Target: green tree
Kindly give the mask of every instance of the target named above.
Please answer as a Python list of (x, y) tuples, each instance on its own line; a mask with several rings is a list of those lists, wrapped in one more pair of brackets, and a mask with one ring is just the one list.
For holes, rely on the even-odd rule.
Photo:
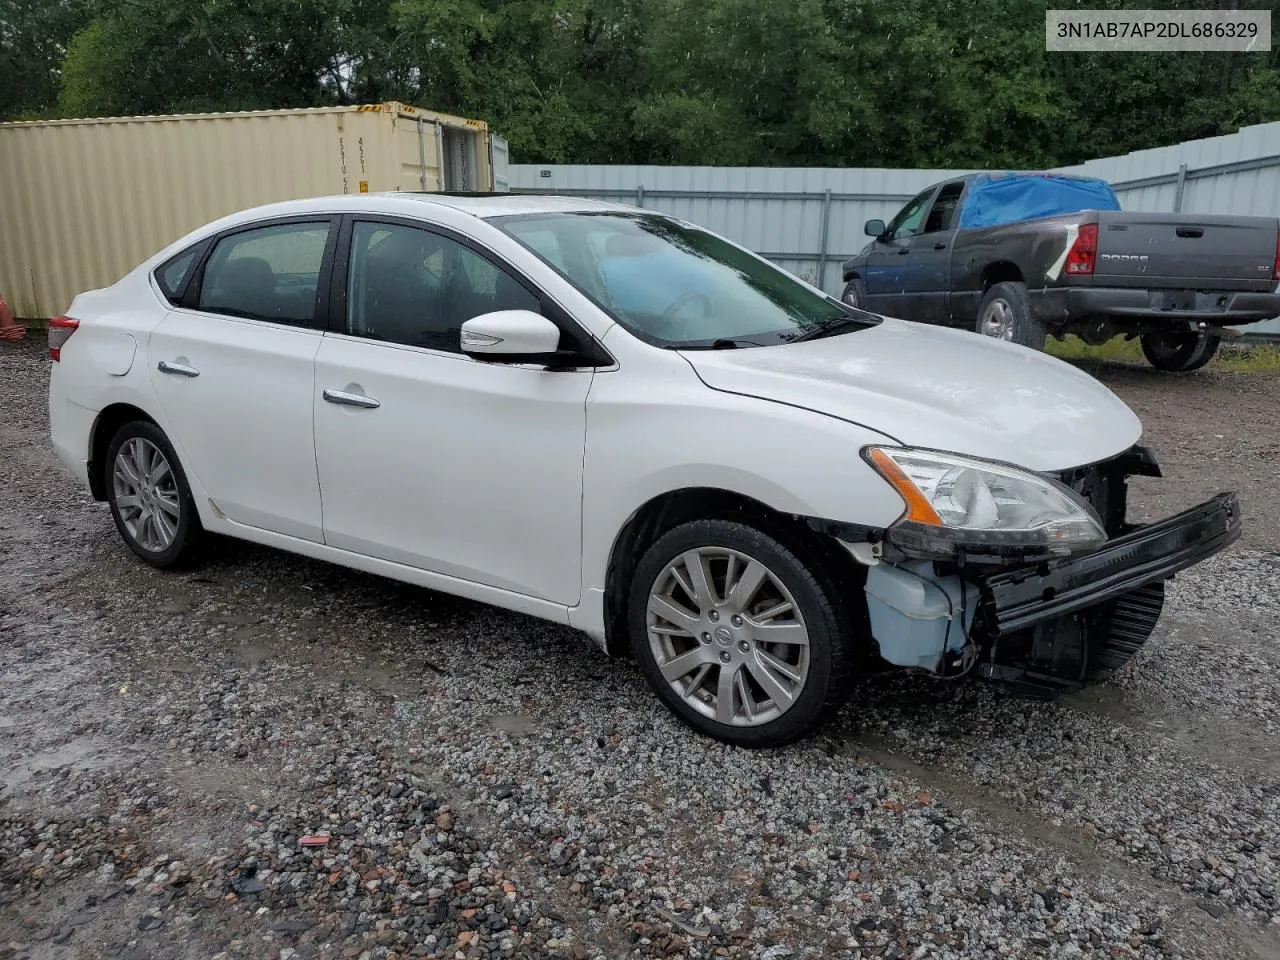
[(0, 0), (0, 120), (36, 118), (51, 114), (56, 103), (60, 69), (72, 36), (88, 19), (87, 0)]
[[(511, 140), (516, 160), (542, 162), (926, 167), (1045, 167), (1233, 131), (1240, 126), (1280, 119), (1280, 53), (1048, 53), (1044, 48), (1044, 11), (1054, 5), (1142, 7), (1147, 0), (593, 0), (0, 0), (0, 108), (6, 117), (53, 107), (66, 116), (289, 107), (393, 99), (485, 120)], [(1165, 5), (1196, 8), (1211, 4), (1266, 8), (1267, 0), (1167, 0)]]

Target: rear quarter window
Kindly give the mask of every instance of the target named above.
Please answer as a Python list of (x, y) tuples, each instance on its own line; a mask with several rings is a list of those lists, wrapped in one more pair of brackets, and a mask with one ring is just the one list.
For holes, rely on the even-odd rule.
[(180, 253), (163, 264), (155, 270), (154, 275), (161, 292), (172, 305), (178, 305), (187, 282), (205, 244), (200, 244)]

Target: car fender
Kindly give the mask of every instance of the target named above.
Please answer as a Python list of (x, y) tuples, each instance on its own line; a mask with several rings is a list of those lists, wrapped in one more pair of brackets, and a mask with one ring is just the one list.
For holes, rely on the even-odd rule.
[[(637, 512), (657, 497), (689, 489), (721, 490), (759, 502), (779, 513), (872, 526), (887, 526), (899, 518), (905, 509), (902, 499), (860, 456), (864, 445), (894, 441), (871, 429), (816, 412), (773, 401), (708, 389), (686, 364), (666, 352), (663, 359), (677, 362), (660, 390), (648, 377), (596, 376), (588, 402), (583, 494), (583, 599), (572, 621), (598, 639), (604, 636), (603, 598), (610, 560), (617, 539)], [(651, 425), (664, 422), (671, 426), (655, 437)]]

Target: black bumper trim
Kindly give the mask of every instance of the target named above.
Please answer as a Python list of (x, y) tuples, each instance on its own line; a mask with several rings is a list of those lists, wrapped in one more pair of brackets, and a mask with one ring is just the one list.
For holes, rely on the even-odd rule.
[(1097, 551), (1065, 561), (1044, 563), (990, 576), (980, 582), (988, 612), (987, 624), (996, 637), (1103, 603), (1154, 581), (1164, 580), (1224, 549), (1241, 536), (1241, 517), (1236, 493), (1223, 493), (1194, 508), (1116, 538)]
[[(1039, 319), (1049, 322), (1065, 322), (1100, 316), (1133, 321), (1202, 321), (1211, 325), (1239, 325), (1280, 315), (1280, 294), (1275, 291), (1227, 290), (1186, 290), (1169, 288), (1086, 286), (1049, 287), (1029, 291), (1033, 311)], [(1165, 308), (1162, 298), (1168, 293), (1189, 294), (1187, 305)]]

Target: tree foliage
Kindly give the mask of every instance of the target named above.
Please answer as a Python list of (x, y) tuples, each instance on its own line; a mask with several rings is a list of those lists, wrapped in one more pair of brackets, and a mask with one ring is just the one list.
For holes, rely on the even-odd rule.
[[(524, 0), (0, 0), (0, 116), (81, 116), (291, 107), (395, 99), (487, 120), (510, 140), (516, 160), (539, 162), (945, 167), (1043, 167), (1228, 132), (1242, 125), (1280, 119), (1280, 53), (1051, 54), (1044, 50), (1044, 10), (1073, 0)], [(1146, 0), (1080, 0), (1080, 6), (1144, 7)], [(1236, 0), (1173, 0), (1168, 6), (1235, 5)], [(1241, 0), (1239, 6), (1266, 6), (1265, 0)]]

